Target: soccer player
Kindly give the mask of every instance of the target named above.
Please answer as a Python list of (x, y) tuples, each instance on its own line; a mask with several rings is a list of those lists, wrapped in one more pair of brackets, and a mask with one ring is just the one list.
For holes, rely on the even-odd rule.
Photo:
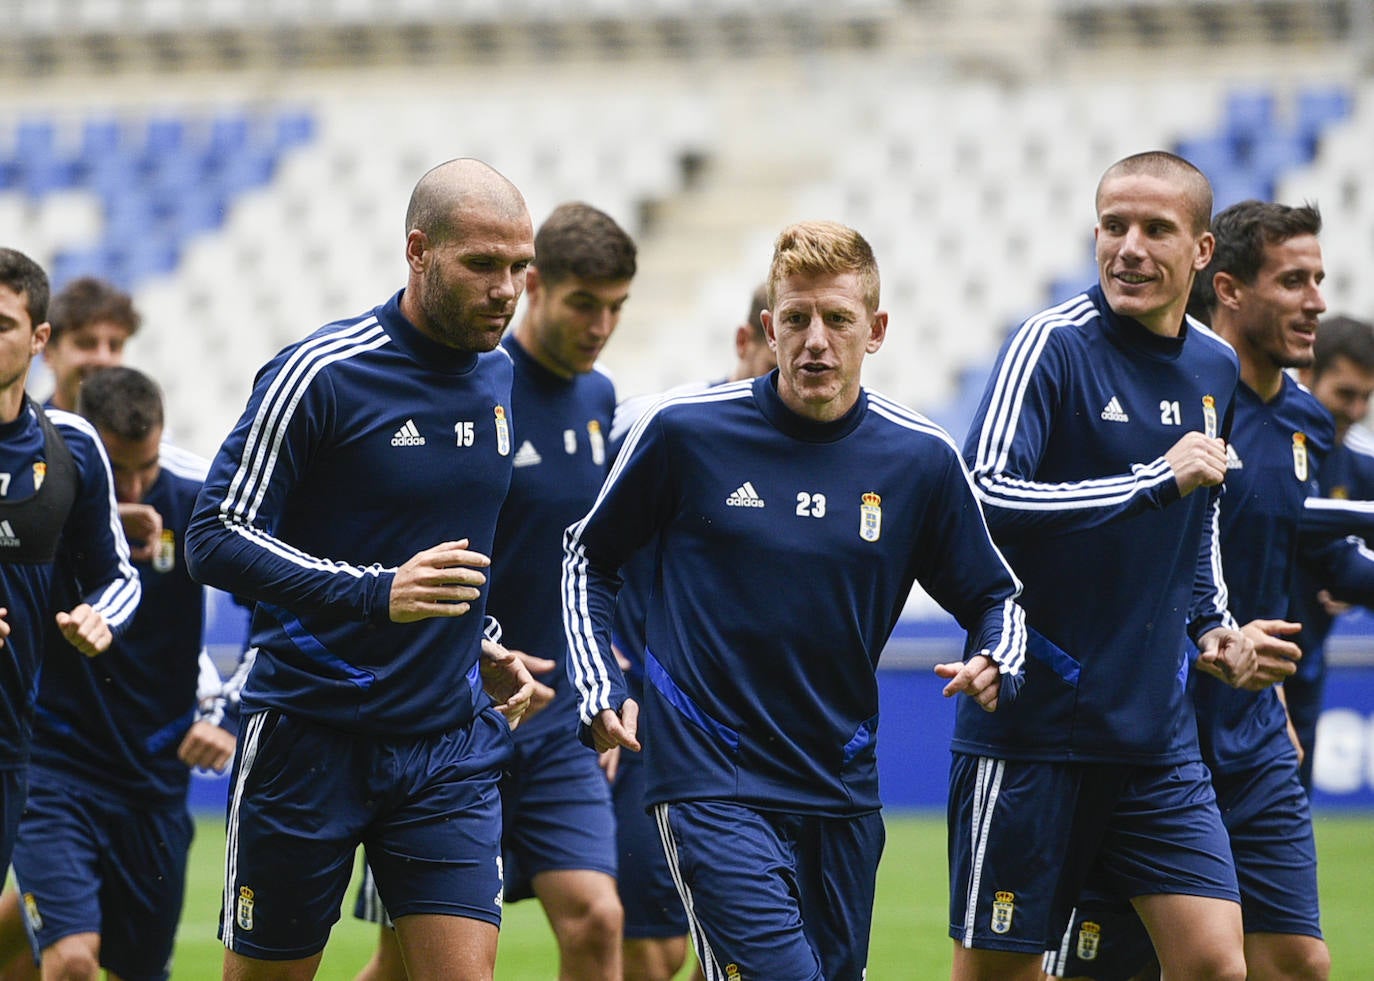
[(92, 277), (80, 277), (72, 281), (52, 297), (49, 317), (51, 336), (43, 352), (46, 365), (53, 377), (54, 387), (47, 404), (75, 413), (80, 386), (91, 374), (103, 368), (121, 364), (126, 343), (139, 329), (141, 319), (129, 295), (108, 282)]
[(878, 861), (884, 838), (877, 784), (877, 661), (915, 579), (959, 620), (969, 634), (967, 662), (942, 665), (947, 694), (966, 692), (981, 711), (1002, 711), (1014, 696), (1025, 649), (1017, 582), (991, 541), (955, 444), (929, 420), (860, 386), (861, 364), (884, 341), (888, 317), (879, 307), (879, 268), (867, 242), (851, 228), (826, 221), (790, 225), (778, 237), (768, 277), (770, 303), (762, 319), (779, 368), (768, 376), (662, 400), (633, 427), (591, 512), (567, 531), (563, 590), (572, 676), (580, 695), (580, 736), (598, 747), (639, 749), (639, 704), (628, 696), (610, 641), (619, 568), (642, 546), (656, 554), (644, 652), (645, 802), (652, 806), (705, 976), (859, 981), (865, 970)]
[[(25, 912), (48, 978), (97, 978), (102, 968), (121, 978), (167, 979), (183, 897), (187, 855), (194, 827), (186, 806), (191, 766), (223, 770), (234, 751), (234, 737), (197, 711), (204, 614), (203, 589), (186, 573), (183, 535), (205, 472), (206, 460), (162, 443), (163, 403), (157, 384), (137, 370), (115, 366), (94, 374), (80, 387), (79, 411), (95, 428), (112, 464), (116, 499), (158, 509), (162, 532), (150, 561), (136, 563), (143, 596), (130, 626), (100, 658), (91, 659), (50, 637), (40, 682), (27, 804), (13, 860)], [(21, 930), (19, 894), (11, 889), (0, 904), (4, 927)], [(24, 956), (5, 976), (14, 979), (23, 968)]]
[(1202, 172), (1173, 154), (1148, 151), (1109, 166), (1097, 186), (1095, 244), (1099, 284), (1027, 321), (1009, 337), (997, 360), (964, 449), (995, 539), (1023, 581), (1029, 654), (1024, 691), (1008, 709), (990, 715), (961, 700), (956, 714), (949, 802), (954, 979), (1039, 979), (1041, 952), (1056, 946), (1086, 870), (1095, 860), (1106, 867), (1113, 890), (1132, 899), (1170, 977), (1241, 980), (1245, 974), (1236, 879), (1182, 678), (1189, 637), (1197, 646), (1196, 667), (1242, 684), (1254, 670), (1255, 653), (1227, 610), (1215, 531), (1217, 491), (1227, 471), (1225, 444), (1240, 365), (1228, 344), (1184, 315), (1193, 278), (1212, 258), (1211, 188)]
[(399, 944), (412, 980), (492, 977), (501, 903), (499, 775), (512, 753), (510, 724), (527, 706), (533, 682), (514, 654), (483, 640), (486, 570), (513, 457), (509, 357), (492, 350), (511, 319), (533, 254), (532, 229), (523, 197), (508, 180), (478, 160), (441, 163), (419, 179), (406, 212), (406, 287), (388, 301), (354, 319), (329, 324), (279, 353), (258, 374), (247, 408), (215, 458), (191, 522), (186, 550), (193, 577), (254, 601), (251, 642), (258, 652), (242, 694), (243, 717), (229, 803), (225, 893), (220, 927), (227, 979), (312, 978), (351, 874), (354, 851), (362, 843), (382, 896), (396, 919)]
[[(1204, 758), (1211, 772), (1239, 877), (1245, 932), (1245, 955), (1249, 978), (1325, 981), (1331, 961), (1320, 930), (1315, 849), (1308, 800), (1299, 782), (1297, 755), (1278, 687), (1293, 671), (1301, 650), (1289, 639), (1301, 626), (1285, 619), (1299, 562), (1339, 596), (1374, 602), (1374, 559), (1354, 541), (1301, 531), (1318, 520), (1307, 513), (1335, 433), (1329, 412), (1284, 370), (1310, 365), (1324, 303), (1319, 286), (1324, 274), (1318, 235), (1322, 222), (1318, 209), (1245, 200), (1213, 218), (1216, 253), (1194, 288), (1194, 305), (1239, 354), (1241, 374), (1220, 523), (1222, 555), (1233, 611), (1242, 617), (1259, 656), (1259, 669), (1246, 690), (1237, 690), (1201, 674), (1190, 678)], [(1055, 973), (1107, 979), (1136, 973), (1149, 959), (1149, 947), (1133, 937), (1137, 926), (1096, 895), (1082, 905), (1060, 951), (1050, 961)], [(1325, 501), (1319, 521), (1338, 526), (1341, 501)]]
[[(63, 410), (41, 410), (24, 393), (30, 365), (48, 338), (47, 310), (49, 291), (46, 274), (31, 259), (16, 250), (0, 248), (0, 592), (5, 596), (0, 614), (0, 827), (0, 870), (8, 869), (26, 793), (26, 778), (40, 665), (48, 622), (54, 623), (63, 640), (85, 656), (96, 657), (108, 649), (115, 634), (127, 628), (140, 598), (140, 582), (117, 518), (109, 465), (93, 428), (81, 418)], [(81, 585), (69, 604), (55, 605), (55, 565), (62, 542), (69, 543), (72, 574)]]
[[(668, 981), (675, 976), (686, 959), (688, 922), (653, 819), (645, 810), (645, 776), (642, 755), (611, 748), (602, 759), (612, 786), (618, 858), (617, 888), (625, 911), (623, 970), (624, 981)], [(612, 636), (615, 651), (624, 672), (628, 696), (641, 706), (644, 702), (644, 635), (654, 573), (654, 556), (651, 549), (642, 549), (621, 570), (623, 584), (617, 596)], [(777, 365), (765, 333), (761, 316), (768, 305), (766, 282), (755, 289), (745, 321), (737, 326), (734, 337), (735, 364), (729, 376), (713, 384), (747, 380), (769, 372)], [(617, 455), (629, 429), (659, 396), (647, 396), (625, 400), (617, 406), (611, 434), (612, 459)], [(683, 387), (668, 394), (677, 395), (702, 386)], [(695, 977), (703, 977), (699, 964)]]
[[(1298, 369), (1300, 380), (1335, 418), (1335, 444), (1317, 473), (1319, 492), (1327, 499), (1374, 502), (1374, 435), (1361, 425), (1374, 393), (1374, 324), (1338, 315), (1322, 319), (1310, 366)], [(1301, 745), (1301, 777), (1305, 790), (1311, 791), (1317, 723), (1321, 713), (1326, 674), (1325, 643), (1337, 614), (1347, 607), (1334, 600), (1304, 567), (1299, 567), (1294, 592), (1294, 607), (1289, 619), (1302, 624), (1302, 631), (1292, 638), (1303, 651), (1295, 673), (1284, 682), (1283, 688), (1289, 715)]]
[[(594, 752), (569, 737), (576, 729), (576, 707), (564, 667), (566, 640), (561, 623), (562, 532), (588, 511), (608, 472), (608, 442), (616, 401), (612, 380), (594, 366), (617, 326), (636, 270), (636, 246), (614, 219), (585, 203), (566, 203), (553, 210), (534, 238), (535, 259), (526, 276), (526, 312), (500, 345), (513, 363), (513, 478), (497, 523), (487, 608), (502, 624), (506, 645), (533, 658), (526, 663), (555, 690), (553, 700), (523, 722), (516, 735), (516, 756), (502, 781), (504, 897), (507, 902), (536, 896), (543, 906), (559, 946), (561, 978), (619, 980), (623, 914), (616, 890), (616, 855), (609, 787)], [(364, 977), (394, 977), (395, 958), (383, 949)], [(359, 916), (376, 911), (360, 898)]]

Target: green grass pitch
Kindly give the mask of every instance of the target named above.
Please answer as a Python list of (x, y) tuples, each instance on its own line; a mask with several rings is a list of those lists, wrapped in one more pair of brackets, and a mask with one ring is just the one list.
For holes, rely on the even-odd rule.
[[(871, 981), (921, 981), (948, 978), (950, 942), (947, 938), (945, 832), (942, 816), (887, 814), (888, 841), (880, 872), (868, 975)], [(1334, 963), (1332, 981), (1360, 981), (1374, 977), (1374, 930), (1369, 929), (1374, 890), (1374, 816), (1317, 816), (1324, 924)], [(205, 981), (219, 977), (223, 951), (215, 937), (223, 852), (223, 831), (218, 820), (200, 819), (191, 858), (186, 908), (178, 939), (173, 981)], [(496, 968), (497, 981), (549, 981), (556, 976), (556, 955), (550, 931), (536, 902), (527, 901), (507, 907)], [(352, 891), (335, 929), (318, 976), (323, 981), (349, 981), (370, 955), (376, 929), (352, 919)]]

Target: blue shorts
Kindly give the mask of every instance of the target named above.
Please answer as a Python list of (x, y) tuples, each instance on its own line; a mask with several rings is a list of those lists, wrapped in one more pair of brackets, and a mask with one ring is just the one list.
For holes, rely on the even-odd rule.
[(628, 940), (685, 936), (688, 931), (687, 917), (676, 885), (669, 869), (655, 820), (644, 808), (645, 765), (641, 754), (622, 751), (615, 781), (612, 787), (618, 851), (618, 889), (624, 912), (624, 935)]
[(740, 804), (718, 801), (690, 801), (656, 805), (654, 814), (689, 917), (689, 932), (706, 977), (785, 978), (789, 981), (861, 981), (865, 974), (878, 865), (886, 837), (880, 812), (837, 818), (759, 811)]
[(1239, 884), (1246, 933), (1280, 933), (1321, 937), (1317, 874), (1317, 857), (1308, 797), (1300, 784), (1296, 752), (1289, 747), (1283, 754), (1243, 772), (1213, 776), (1217, 797), (1230, 838)]
[(279, 960), (309, 957), (324, 948), (352, 873), (356, 848), (362, 843), (381, 895), (393, 916), (432, 912), (500, 924), (501, 897), (499, 776), (513, 749), (508, 725), (493, 709), (486, 709), (466, 727), (432, 735), (389, 739), (335, 730), (271, 710), (254, 713), (243, 720), (228, 806), (225, 886), (219, 936), (227, 947), (248, 957)]
[(592, 870), (616, 877), (616, 844), (609, 782), (599, 765), (597, 753), (581, 744), (571, 732), (550, 731), (536, 739), (517, 741), (515, 760), (500, 784), (504, 826), (502, 844), (505, 873), (505, 899), (515, 901), (533, 896), (532, 879), (541, 872), (568, 870)]
[(16, 840), (27, 793), (27, 766), (0, 770), (0, 876), (3, 876), (9, 867)]
[[(1230, 839), (1239, 884), (1245, 932), (1295, 934), (1321, 938), (1314, 838), (1307, 798), (1299, 783), (1296, 754), (1289, 751), (1250, 770), (1213, 777), (1218, 802)], [(1128, 901), (1111, 895), (1094, 876), (1089, 881), (1058, 951), (1046, 959), (1047, 970), (1062, 977), (1088, 977), (1100, 981), (1116, 981), (1132, 977), (1153, 960), (1153, 952), (1147, 932)]]
[(953, 753), (949, 800), (950, 936), (970, 948), (1039, 954), (1058, 948), (1072, 908), (1092, 868), (1111, 895), (1131, 897), (1156, 894), (1196, 895), (1239, 901), (1239, 896), (1227, 838), (1206, 768), (1200, 762), (1170, 766), (1058, 763), (1004, 760)]
[(170, 963), (184, 896), (187, 857), (195, 827), (183, 804), (156, 809), (140, 808), (93, 795), (75, 786), (48, 782), (34, 774), (14, 856), (14, 867), (30, 936), (36, 950), (44, 950), (65, 937), (81, 933), (100, 934), (100, 966), (127, 981), (161, 981), (169, 977)]

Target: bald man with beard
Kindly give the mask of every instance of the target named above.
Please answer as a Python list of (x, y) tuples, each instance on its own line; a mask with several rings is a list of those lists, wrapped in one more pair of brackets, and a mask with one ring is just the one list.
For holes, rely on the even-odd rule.
[(522, 195), (506, 178), (476, 160), (453, 160), (428, 171), (415, 187), (406, 216), (407, 283), (392, 299), (359, 316), (327, 325), (279, 353), (259, 372), (245, 411), (211, 466), (188, 533), (187, 558), (195, 578), (255, 601), (250, 643), (258, 652), (242, 696), (243, 720), (229, 803), (225, 888), (220, 926), (226, 980), (313, 978), (362, 844), (395, 927), (410, 979), (492, 978), (501, 908), (499, 776), (512, 754), (511, 730), (528, 704), (534, 681), (516, 658), (496, 643), (500, 629), (485, 616), (487, 574), (496, 521), (512, 475), (511, 361), (495, 348), (516, 308), (534, 252), (532, 225)]

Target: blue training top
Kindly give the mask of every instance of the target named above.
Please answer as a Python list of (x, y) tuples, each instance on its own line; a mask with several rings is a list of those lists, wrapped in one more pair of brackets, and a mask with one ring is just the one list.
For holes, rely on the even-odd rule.
[(1240, 368), (1231, 346), (1190, 318), (1176, 338), (1163, 337), (1110, 310), (1099, 287), (1028, 319), (1009, 337), (998, 357), (964, 448), (992, 533), (1025, 585), (1022, 599), (1029, 631), (1026, 686), (1010, 710), (987, 714), (962, 701), (957, 710), (954, 750), (1006, 758), (1166, 764), (1200, 759), (1192, 707), (1183, 685), (1190, 662), (1188, 641), (1219, 625), (1236, 626), (1227, 611), (1215, 525), (1219, 493), (1201, 487), (1183, 499), (1164, 455), (1189, 430), (1226, 437)]
[(764, 809), (841, 816), (879, 808), (875, 758), (878, 721), (877, 661), (916, 579), (969, 631), (969, 651), (986, 651), (1002, 667), (1007, 697), (1023, 659), (1022, 616), (1014, 598), (1019, 586), (989, 536), (957, 449), (944, 431), (910, 410), (866, 390), (845, 417), (816, 423), (790, 412), (777, 394), (777, 370), (768, 376), (663, 400), (634, 426), (591, 513), (567, 532), (564, 584), (571, 673), (579, 692), (583, 730), (601, 710), (621, 708), (627, 692), (609, 642), (619, 567), (647, 543), (659, 556), (648, 614), (643, 724), (648, 804), (682, 799), (731, 799)]
[[(1350, 509), (1367, 516), (1374, 508), (1374, 435), (1357, 425), (1348, 431), (1343, 442), (1334, 447), (1318, 470), (1317, 481), (1322, 500), (1308, 502), (1308, 518), (1317, 506), (1325, 513), (1338, 501), (1344, 504), (1341, 530), (1349, 531), (1354, 523), (1349, 513)], [(1314, 681), (1325, 672), (1325, 645), (1335, 621), (1316, 597), (1319, 589), (1331, 589), (1332, 584), (1320, 581), (1316, 573), (1305, 566), (1299, 566), (1288, 619), (1303, 624), (1303, 630), (1294, 638), (1304, 652), (1295, 674), (1299, 679)], [(1357, 599), (1339, 595), (1339, 590), (1331, 590), (1340, 599)]]
[(563, 729), (571, 739), (576, 733), (576, 701), (564, 668), (567, 641), (561, 618), (562, 537), (567, 527), (588, 513), (608, 471), (608, 441), (616, 401), (612, 381), (599, 370), (565, 379), (543, 367), (509, 333), (501, 342), (515, 366), (511, 399), (516, 418), (511, 486), (497, 523), (488, 610), (503, 626), (503, 645), (558, 662), (555, 670), (539, 679), (555, 689), (555, 699), (534, 716), (522, 721), (515, 733), (517, 741), (535, 739), (555, 729)]
[(245, 412), (214, 459), (188, 532), (188, 559), (195, 578), (255, 602), (249, 643), (259, 650), (241, 698), (244, 712), (272, 707), (345, 730), (401, 736), (437, 732), (467, 724), (487, 702), (478, 669), (487, 587), (466, 615), (393, 623), (388, 604), (395, 570), (419, 552), (448, 541), (469, 540), (471, 549), (491, 556), (497, 518), (511, 475), (510, 358), (501, 350), (479, 355), (455, 350), (420, 333), (400, 312), (400, 293), (360, 318), (329, 324), (278, 354), (259, 372)]
[(39, 689), (31, 782), (72, 782), (138, 807), (181, 804), (186, 798), (191, 770), (177, 758), (177, 749), (196, 716), (198, 674), (204, 619), (203, 588), (189, 577), (184, 556), (185, 532), (209, 462), (196, 455), (163, 443), (159, 450), (160, 473), (141, 500), (161, 514), (164, 534), (151, 560), (135, 562), (144, 589), (138, 609), (124, 634), (101, 656), (90, 660), (60, 641), (60, 635), (52, 631)]
[[(86, 602), (101, 614), (117, 638), (127, 629), (140, 600), (141, 586), (119, 521), (108, 460), (92, 426), (80, 416), (57, 409), (45, 410), (70, 454), (75, 470), (75, 495), (66, 514), (53, 516), (61, 525), (61, 542), (54, 561), (14, 561), (5, 557), (7, 551), (24, 547), (25, 529), (0, 521), (0, 606), (5, 607), (10, 633), (0, 648), (0, 770), (25, 766), (29, 756), (40, 664), (46, 642), (84, 660), (55, 629), (55, 613)], [(0, 499), (7, 503), (28, 500), (43, 492), (54, 451), (47, 446), (35, 406), (26, 405), (15, 420), (0, 425)], [(66, 589), (55, 589), (59, 562), (71, 583)], [(50, 624), (57, 641), (48, 641)]]

